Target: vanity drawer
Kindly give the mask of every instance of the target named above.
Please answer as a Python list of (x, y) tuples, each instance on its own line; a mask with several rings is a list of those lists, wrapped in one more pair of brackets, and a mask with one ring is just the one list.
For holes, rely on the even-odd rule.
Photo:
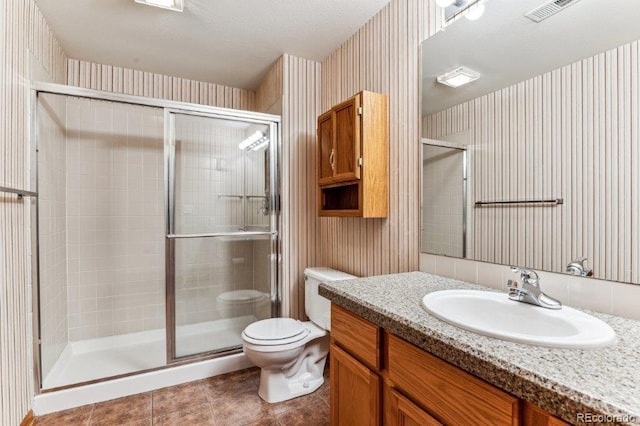
[(419, 402), (435, 417), (444, 424), (456, 424), (519, 425), (519, 400), (508, 394), (393, 335), (389, 335), (388, 354), (388, 376), (394, 385), (414, 400)]
[(372, 323), (354, 314), (339, 306), (331, 304), (331, 338), (355, 357), (369, 367), (375, 370), (380, 370), (381, 364), (380, 344), (381, 336), (381, 331), (379, 327)]

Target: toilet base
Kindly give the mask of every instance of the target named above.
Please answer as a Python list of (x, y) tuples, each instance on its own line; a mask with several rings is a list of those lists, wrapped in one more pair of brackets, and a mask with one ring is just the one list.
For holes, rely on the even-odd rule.
[(324, 382), (324, 368), (328, 357), (330, 340), (327, 332), (309, 321), (303, 324), (309, 329), (310, 333), (301, 341), (283, 345), (269, 346), (256, 345), (246, 341), (243, 334), (243, 346), (246, 356), (257, 366), (261, 368), (260, 381), (258, 393), (263, 400), (269, 403), (275, 403), (287, 400), (311, 393), (318, 389)]
[(324, 376), (314, 377), (309, 373), (305, 373), (299, 377), (291, 378), (286, 378), (282, 370), (271, 370), (261, 369), (260, 385), (258, 392), (259, 396), (268, 403), (275, 403), (284, 401), (308, 394), (312, 393), (322, 386), (324, 382)]
[(323, 331), (318, 329), (314, 332), (325, 334), (311, 340), (306, 344), (303, 352), (297, 357), (295, 361), (284, 368), (262, 368), (258, 395), (268, 403), (274, 403), (284, 401), (314, 392), (324, 383), (324, 370), (329, 350), (329, 336)]

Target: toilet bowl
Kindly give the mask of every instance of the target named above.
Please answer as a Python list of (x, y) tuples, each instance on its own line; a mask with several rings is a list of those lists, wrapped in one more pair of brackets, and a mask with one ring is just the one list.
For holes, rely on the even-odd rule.
[(253, 289), (240, 289), (221, 293), (216, 299), (216, 307), (221, 318), (232, 318), (253, 315), (258, 319), (270, 318), (271, 306), (269, 294)]
[(318, 294), (319, 283), (356, 278), (351, 275), (327, 268), (306, 268), (305, 273), (305, 310), (311, 321), (303, 322), (289, 318), (271, 318), (255, 322), (246, 327), (242, 334), (244, 352), (248, 359), (261, 369), (260, 383), (258, 393), (261, 398), (270, 403), (280, 402), (310, 393), (319, 388), (324, 382), (323, 372), (329, 350), (330, 302)]

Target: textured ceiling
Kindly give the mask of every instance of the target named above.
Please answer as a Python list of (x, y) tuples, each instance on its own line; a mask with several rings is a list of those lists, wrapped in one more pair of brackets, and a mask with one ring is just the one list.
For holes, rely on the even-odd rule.
[(255, 89), (267, 69), (283, 53), (321, 61), (387, 4), (388, 0), (185, 0), (185, 12), (179, 13), (135, 3), (131, 0), (36, 0), (45, 18), (69, 57), (249, 89)]

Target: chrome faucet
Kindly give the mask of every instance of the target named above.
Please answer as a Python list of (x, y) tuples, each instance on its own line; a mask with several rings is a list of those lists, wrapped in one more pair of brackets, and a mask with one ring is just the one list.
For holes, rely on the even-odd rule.
[(574, 259), (570, 262), (568, 264), (566, 268), (566, 272), (574, 275), (583, 276), (593, 276), (593, 270), (587, 269), (584, 263), (587, 259), (586, 257), (579, 257), (581, 258)]
[(511, 267), (512, 272), (516, 273), (520, 273), (520, 282), (513, 280), (508, 280), (509, 298), (512, 300), (526, 303), (550, 309), (562, 309), (562, 303), (543, 293), (540, 288), (539, 277), (535, 271), (528, 269), (516, 267)]

